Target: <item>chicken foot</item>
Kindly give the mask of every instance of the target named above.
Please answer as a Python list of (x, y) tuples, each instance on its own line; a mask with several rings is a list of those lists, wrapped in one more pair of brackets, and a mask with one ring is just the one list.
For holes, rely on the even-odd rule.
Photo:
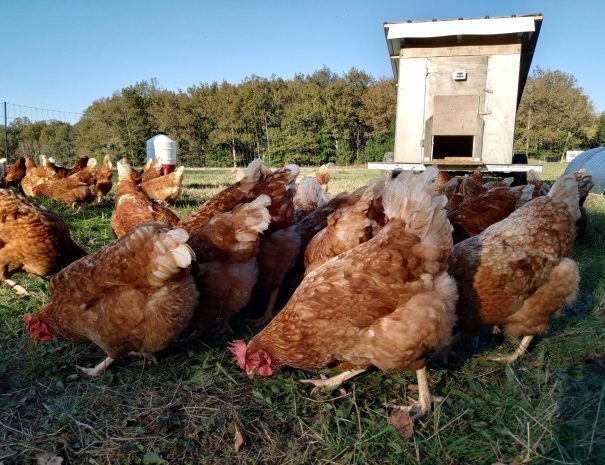
[(439, 402), (444, 399), (440, 397), (433, 397), (430, 393), (426, 369), (426, 367), (417, 370), (416, 372), (418, 383), (418, 403), (416, 404), (405, 406), (397, 406), (395, 407), (409, 412), (412, 420), (416, 420), (424, 416), (425, 413), (430, 410), (433, 401)]
[(30, 295), (26, 289), (14, 281), (10, 279), (6, 278), (2, 278), (8, 285), (14, 289), (19, 297), (26, 297), (30, 296)]
[(145, 362), (151, 363), (153, 364), (157, 364), (157, 360), (154, 354), (150, 352), (141, 352), (131, 351), (130, 350), (129, 355), (141, 357), (143, 358)]
[(527, 350), (534, 336), (524, 336), (521, 341), (517, 349), (512, 354), (507, 356), (503, 356), (485, 357), (485, 360), (505, 362), (509, 364), (512, 363), (522, 356)]
[(106, 359), (93, 368), (89, 368), (83, 367), (76, 365), (76, 368), (80, 370), (86, 374), (92, 377), (96, 377), (105, 372), (108, 367), (114, 362), (114, 358), (108, 356)]
[(356, 370), (347, 370), (337, 375), (330, 378), (322, 379), (301, 379), (300, 383), (311, 384), (315, 386), (312, 392), (315, 392), (329, 388), (338, 386), (347, 380), (358, 375), (366, 371), (366, 369), (360, 369)]

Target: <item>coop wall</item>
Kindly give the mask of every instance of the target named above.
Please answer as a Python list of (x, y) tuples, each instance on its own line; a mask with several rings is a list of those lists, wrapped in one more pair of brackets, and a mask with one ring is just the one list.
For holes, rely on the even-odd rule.
[[(491, 44), (482, 46), (473, 46), (401, 49), (399, 61), (399, 76), (397, 98), (395, 146), (395, 161), (401, 163), (415, 163), (440, 162), (441, 155), (433, 152), (433, 136), (446, 137), (472, 138), (472, 149), (466, 144), (460, 145), (467, 150), (462, 156), (482, 163), (509, 164), (512, 158), (520, 59), (520, 46), (516, 44)], [(468, 77), (466, 81), (455, 81), (451, 78), (453, 71), (465, 70)], [(435, 108), (437, 101), (437, 114)]]
[(483, 133), (483, 151), (482, 158), (484, 163), (503, 164), (508, 164), (512, 162), (517, 99), (520, 58), (520, 54), (502, 54), (489, 57), (487, 83), (487, 87), (494, 92), (486, 94), (487, 98), (486, 110), (488, 114), (484, 117), (485, 125)]
[(395, 162), (404, 163), (418, 163), (422, 161), (423, 147), (423, 138), (425, 119), (424, 111), (425, 103), (425, 94), (427, 59), (421, 56), (420, 58), (400, 59), (399, 78), (397, 93), (395, 148)]

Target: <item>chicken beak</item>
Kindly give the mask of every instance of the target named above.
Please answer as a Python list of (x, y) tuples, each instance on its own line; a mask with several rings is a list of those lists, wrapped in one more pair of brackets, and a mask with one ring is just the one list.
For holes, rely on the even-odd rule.
[(248, 369), (250, 370), (246, 370), (247, 375), (249, 379), (253, 379), (254, 377), (254, 369)]

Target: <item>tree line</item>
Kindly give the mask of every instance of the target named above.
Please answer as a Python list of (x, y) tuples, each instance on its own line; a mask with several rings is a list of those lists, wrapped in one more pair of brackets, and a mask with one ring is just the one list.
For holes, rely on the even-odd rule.
[[(355, 68), (339, 76), (325, 67), (309, 75), (297, 74), (293, 79), (249, 77), (239, 84), (217, 83), (195, 85), (184, 91), (172, 91), (159, 88), (156, 80), (143, 81), (115, 92), (112, 96), (96, 100), (85, 110), (81, 119), (74, 125), (57, 121), (32, 122), (24, 118), (15, 118), (9, 126), (9, 151), (11, 158), (44, 154), (66, 165), (81, 155), (128, 157), (138, 166), (144, 162), (146, 140), (161, 131), (177, 141), (179, 164), (190, 166), (217, 166), (244, 165), (257, 156), (272, 166), (287, 161), (304, 165), (318, 165), (328, 162), (344, 165), (382, 160), (384, 152), (393, 151), (396, 86), (393, 80), (377, 79)], [(566, 149), (584, 149), (605, 144), (605, 114), (596, 115), (591, 103), (572, 75), (561, 71), (549, 71), (538, 67), (528, 79), (517, 115), (514, 151), (527, 153), (530, 158), (543, 159), (547, 156), (563, 156)], [(4, 142), (2, 138), (0, 154), (4, 152)]]
[(9, 127), (10, 133), (9, 149), (13, 156), (43, 153), (60, 161), (83, 155), (128, 157), (137, 165), (145, 160), (145, 140), (162, 131), (177, 142), (179, 162), (189, 166), (224, 166), (245, 164), (256, 157), (262, 157), (272, 165), (284, 162), (315, 165), (331, 161), (338, 164), (362, 163), (382, 159), (383, 153), (392, 150), (395, 103), (395, 85), (391, 80), (375, 79), (365, 72), (354, 69), (340, 76), (324, 68), (309, 75), (298, 74), (292, 79), (250, 77), (239, 84), (221, 83), (201, 84), (176, 92), (158, 88), (156, 80), (143, 81), (115, 92), (111, 97), (96, 100), (85, 110), (81, 119), (73, 126), (55, 121), (31, 123), (22, 119), (14, 120)]

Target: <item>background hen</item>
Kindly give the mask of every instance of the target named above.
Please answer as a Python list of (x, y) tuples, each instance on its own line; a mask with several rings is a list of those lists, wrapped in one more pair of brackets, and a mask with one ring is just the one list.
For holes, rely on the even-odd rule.
[(195, 212), (180, 220), (179, 226), (190, 232), (195, 228), (205, 224), (216, 214), (231, 211), (238, 204), (242, 202), (248, 197), (250, 192), (269, 172), (260, 159), (256, 159), (251, 162), (247, 168), (245, 177), (240, 181), (228, 187), (212, 198), (202, 204)]
[(20, 270), (40, 276), (45, 276), (56, 272), (75, 260), (85, 255), (84, 251), (71, 239), (68, 225), (54, 213), (35, 204), (27, 199), (0, 188), (0, 270), (3, 280), (16, 289), (19, 295), (29, 295), (25, 289), (10, 279), (13, 273)]
[(0, 164), (4, 165), (4, 177), (7, 187), (14, 187), (18, 186), (21, 180), (25, 176), (26, 170), (25, 157), (21, 157), (12, 164), (8, 165), (6, 158), (0, 159)]
[[(180, 194), (185, 167), (181, 166), (168, 175), (156, 177), (148, 180), (142, 180), (141, 185), (141, 190), (151, 199), (159, 201), (164, 201), (170, 204), (174, 203)], [(149, 172), (152, 172), (150, 168)]]
[(131, 177), (132, 170), (128, 160), (123, 159), (118, 162), (118, 183), (114, 199), (114, 210), (111, 221), (113, 231), (118, 238), (123, 236), (126, 232), (135, 227), (144, 223), (152, 221), (158, 221), (167, 223), (173, 227), (178, 223), (179, 219), (172, 211), (160, 204), (148, 198), (143, 192), (139, 191), (137, 186)]
[(327, 226), (313, 237), (304, 251), (305, 273), (310, 272), (332, 258), (370, 239), (377, 231), (372, 231), (372, 220), (369, 214), (372, 206), (376, 199), (382, 196), (385, 183), (379, 183), (369, 186), (360, 199), (355, 204), (337, 210), (327, 218)]
[(319, 170), (313, 171), (312, 176), (318, 181), (321, 186), (322, 190), (327, 194), (329, 181), (330, 179), (329, 164), (324, 164), (317, 169)]
[(220, 324), (224, 333), (232, 333), (231, 320), (234, 314), (240, 310), (248, 303), (258, 275), (256, 256), (261, 233), (267, 229), (270, 221), (270, 215), (267, 207), (272, 203), (268, 195), (262, 195), (251, 202), (238, 205), (232, 211), (215, 215), (208, 223), (192, 230), (189, 242), (198, 259), (193, 269), (196, 286), (202, 296), (195, 314), (197, 328), (201, 333)]
[(497, 187), (469, 198), (465, 198), (460, 204), (448, 212), (448, 217), (453, 227), (453, 236), (455, 245), (463, 240), (477, 235), (491, 225), (506, 218), (518, 207), (531, 199), (534, 186), (529, 185), (512, 188), (508, 187)]
[(112, 187), (112, 180), (113, 168), (110, 156), (106, 154), (100, 167), (97, 171), (97, 180), (96, 185), (97, 201), (100, 202), (102, 197), (106, 196), (110, 191)]
[(322, 206), (329, 202), (329, 200), (318, 181), (312, 176), (304, 176), (298, 185), (293, 198), (294, 212), (295, 216), (294, 221), (297, 222), (303, 217), (317, 208)]
[(77, 207), (94, 201), (96, 197), (96, 184), (97, 180), (96, 169), (96, 159), (92, 158), (87, 161), (87, 166), (81, 170), (62, 178), (46, 178), (40, 181), (36, 182), (32, 189), (33, 194), (37, 196), (45, 196), (70, 206)]
[(517, 351), (512, 356), (496, 358), (510, 363), (523, 354), (534, 335), (546, 330), (551, 316), (559, 312), (565, 304), (573, 301), (577, 290), (579, 277), (576, 263), (568, 258), (575, 238), (575, 223), (579, 215), (577, 182), (571, 177), (562, 176), (555, 183), (547, 196), (535, 199), (522, 206), (507, 218), (491, 226), (480, 234), (456, 245), (449, 266), (449, 272), (457, 281), (460, 297), (457, 309), (461, 336), (472, 335), (485, 325), (502, 326), (507, 334), (524, 337)]

